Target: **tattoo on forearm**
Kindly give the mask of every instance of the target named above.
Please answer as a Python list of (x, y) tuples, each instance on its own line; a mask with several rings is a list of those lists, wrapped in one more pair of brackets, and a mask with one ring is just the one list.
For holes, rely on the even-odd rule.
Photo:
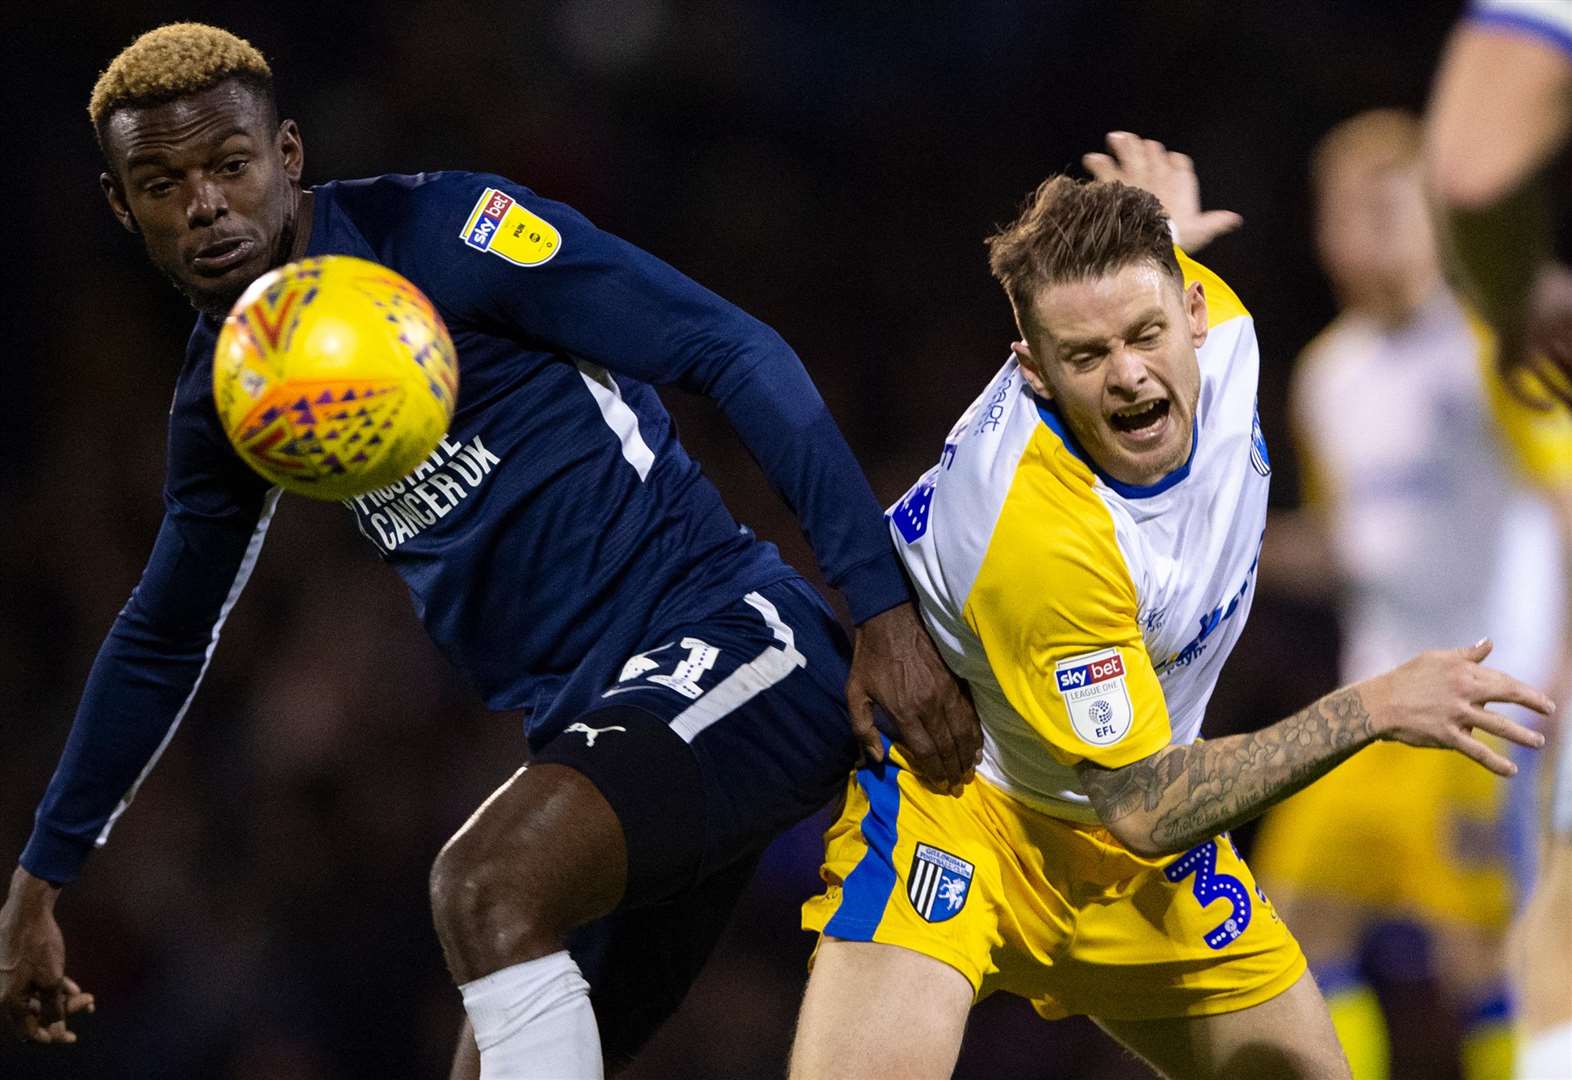
[(1290, 717), (1261, 731), (1168, 749), (1133, 765), (1111, 770), (1085, 764), (1079, 774), (1102, 820), (1111, 823), (1138, 812), (1158, 815), (1152, 829), (1152, 841), (1166, 849), (1181, 850), (1246, 821), (1318, 778), (1374, 737), (1370, 717), (1354, 689), (1345, 689), (1323, 698)]
[(1082, 779), (1102, 819), (1107, 822), (1125, 817), (1139, 809), (1149, 812), (1156, 810), (1168, 788), (1185, 773), (1185, 753), (1190, 747), (1174, 747), (1169, 750), (1122, 768), (1112, 770), (1090, 767), (1082, 771)]

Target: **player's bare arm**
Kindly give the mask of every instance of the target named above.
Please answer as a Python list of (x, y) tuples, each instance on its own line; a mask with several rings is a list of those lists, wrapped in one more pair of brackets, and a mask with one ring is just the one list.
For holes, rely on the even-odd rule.
[[(1545, 278), (1555, 272), (1551, 264), (1550, 191), (1542, 170), (1572, 130), (1572, 63), (1564, 52), (1537, 36), (1466, 23), (1458, 29), (1443, 58), (1427, 118), (1426, 161), (1429, 185), (1453, 270), (1466, 291), (1502, 339), (1502, 362), (1509, 367), (1534, 364), (1542, 357), (1563, 373), (1572, 368), (1572, 336), (1553, 330), (1572, 310), (1572, 303), (1557, 304), (1558, 294)], [(1566, 397), (1565, 380), (1550, 378), (1551, 387)]]
[(1495, 204), (1530, 180), (1549, 160), (1572, 129), (1572, 63), (1556, 46), (1534, 35), (1467, 23), (1459, 27), (1442, 58), (1427, 119), (1427, 161), (1434, 191), (1449, 206), (1479, 209)]
[(981, 728), (975, 709), (956, 677), (947, 669), (910, 602), (874, 616), (858, 627), (847, 691), (853, 729), (867, 757), (876, 762), (884, 759), (883, 742), (874, 720), (873, 705), (882, 706), (895, 726), (895, 737), (906, 752), (913, 769), (927, 781), (952, 792), (970, 780), (981, 756)]
[(1178, 852), (1243, 823), (1317, 779), (1364, 746), (1376, 740), (1399, 741), (1413, 746), (1453, 749), (1500, 776), (1513, 776), (1516, 766), (1473, 734), (1476, 729), (1532, 749), (1543, 745), (1544, 736), (1483, 707), (1490, 702), (1514, 703), (1547, 716), (1555, 707), (1546, 695), (1502, 672), (1481, 666), (1491, 647), (1488, 640), (1467, 648), (1424, 653), (1391, 672), (1333, 692), (1293, 715), (1260, 731), (1168, 748), (1125, 767), (1110, 769), (1086, 762), (1077, 769), (1088, 796), (1102, 821), (1124, 844), (1147, 857)]
[(69, 1018), (79, 1012), (93, 1012), (94, 999), (64, 973), (64, 941), (52, 910), (61, 888), (16, 867), (5, 903), (0, 910), (0, 1002), (6, 1028), (17, 1038), (43, 1044), (68, 1044), (76, 1042), (76, 1034), (69, 1029)]

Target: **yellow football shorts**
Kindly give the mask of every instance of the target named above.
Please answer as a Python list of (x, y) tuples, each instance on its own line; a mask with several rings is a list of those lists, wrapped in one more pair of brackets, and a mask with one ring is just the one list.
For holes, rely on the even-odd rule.
[(1406, 915), (1426, 921), (1454, 922), (1503, 929), (1511, 915), (1512, 877), (1503, 844), (1505, 783), (1458, 753), (1380, 743), (1366, 748), (1267, 814), (1258, 833), (1252, 859), (1264, 880), (1274, 888), (1310, 896), (1323, 895), (1380, 910), (1384, 915)]
[(1045, 815), (978, 778), (958, 798), (932, 793), (893, 755), (884, 767), (860, 769), (852, 778), (844, 811), (826, 834), (825, 892), (804, 904), (803, 927), (833, 938), (900, 945), (948, 964), (969, 979), (979, 1000), (1000, 989), (1026, 998), (1049, 1020), (1075, 1014), (1128, 1021), (1233, 1012), (1268, 1000), (1290, 987), (1306, 969), (1304, 956), (1225, 835), (1178, 855), (1151, 860), (1133, 854), (1104, 829)]

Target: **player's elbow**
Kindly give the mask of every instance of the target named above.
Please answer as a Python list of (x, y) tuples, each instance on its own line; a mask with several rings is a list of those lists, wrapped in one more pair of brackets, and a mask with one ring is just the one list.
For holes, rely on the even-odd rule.
[(1115, 817), (1105, 816), (1099, 807), (1099, 816), (1105, 827), (1121, 845), (1142, 858), (1154, 858), (1171, 853), (1160, 843), (1155, 835), (1155, 823), (1151, 816), (1143, 812), (1130, 813)]
[(1172, 849), (1156, 840), (1149, 828), (1145, 830), (1128, 830), (1125, 835), (1115, 834), (1131, 852), (1143, 858), (1153, 859), (1176, 853), (1179, 849)]
[(1113, 768), (1109, 768), (1084, 760), (1077, 769), (1083, 790), (1100, 823), (1123, 847), (1140, 856), (1150, 858), (1164, 853), (1157, 839), (1157, 817), (1150, 807), (1138, 774), (1131, 772), (1142, 763)]
[(1518, 178), (1514, 172), (1500, 167), (1486, 155), (1471, 151), (1469, 147), (1442, 142), (1430, 145), (1427, 150), (1428, 185), (1433, 199), (1440, 209), (1447, 212), (1475, 213), (1495, 205), (1511, 193)]

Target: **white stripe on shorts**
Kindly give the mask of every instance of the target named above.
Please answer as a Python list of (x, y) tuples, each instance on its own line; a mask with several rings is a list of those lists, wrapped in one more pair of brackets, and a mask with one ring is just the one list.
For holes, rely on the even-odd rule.
[(709, 726), (783, 680), (799, 667), (807, 667), (806, 657), (796, 650), (794, 633), (781, 619), (777, 608), (757, 592), (751, 592), (743, 598), (762, 615), (779, 645), (769, 647), (751, 661), (743, 664), (675, 718), (670, 728), (689, 743)]

